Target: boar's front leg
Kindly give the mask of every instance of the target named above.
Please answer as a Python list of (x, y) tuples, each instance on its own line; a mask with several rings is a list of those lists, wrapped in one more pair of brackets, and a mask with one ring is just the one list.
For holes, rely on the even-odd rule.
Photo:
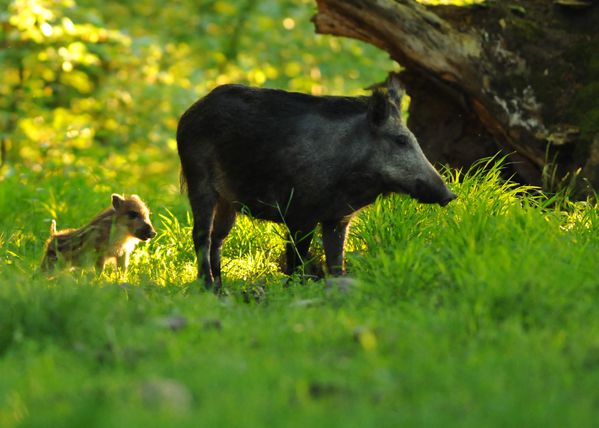
[(344, 260), (344, 247), (350, 220), (349, 218), (345, 218), (335, 221), (328, 221), (322, 222), (322, 234), (323, 244), (326, 260), (328, 270), (330, 275), (342, 275), (345, 273)]
[(217, 199), (215, 194), (203, 191), (205, 189), (194, 189), (190, 186), (189, 190), (190, 200), (194, 222), (192, 233), (198, 266), (198, 279), (203, 278), (206, 288), (212, 288), (213, 282), (213, 276), (211, 270), (210, 256), (211, 240), (211, 233)]

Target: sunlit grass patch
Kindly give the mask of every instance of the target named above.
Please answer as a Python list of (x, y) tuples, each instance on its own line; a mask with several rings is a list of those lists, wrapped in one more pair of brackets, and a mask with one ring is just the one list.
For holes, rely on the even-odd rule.
[(235, 225), (224, 244), (222, 268), (225, 278), (235, 279), (247, 281), (260, 280), (270, 277), (280, 275), (280, 267), (285, 244), (285, 239), (283, 227), (273, 223), (256, 220), (239, 214)]
[(540, 194), (536, 188), (517, 186), (501, 178), (501, 163), (487, 165), (486, 169), (473, 170), (463, 176), (456, 172), (447, 177), (453, 190), (460, 196), (445, 208), (421, 205), (402, 196), (395, 196), (377, 201), (358, 221), (358, 239), (362, 239), (368, 250), (353, 261), (358, 275), (368, 282), (388, 284), (385, 292), (398, 299), (411, 299), (419, 295), (431, 299), (431, 293), (445, 296), (459, 294), (459, 299), (466, 299), (471, 292), (475, 296), (488, 296), (495, 292), (519, 293), (528, 287), (540, 287), (550, 294), (572, 281), (581, 285), (590, 284), (599, 272), (595, 256), (591, 247), (596, 249), (596, 229), (597, 208), (594, 202), (572, 202), (567, 211), (550, 207), (551, 198)]
[[(185, 284), (194, 281), (197, 275), (197, 267), (192, 238), (193, 221), (189, 212), (185, 213), (181, 221), (167, 209), (162, 212), (158, 211), (155, 227), (159, 235), (147, 244), (142, 244), (133, 252), (128, 276), (130, 279), (144, 277), (153, 281), (158, 285), (168, 285), (175, 281)], [(255, 220), (240, 215), (223, 248), (222, 269), (226, 281), (242, 280), (251, 282), (278, 275), (280, 261), (284, 245), (279, 225)]]
[[(420, 204), (406, 196), (397, 195), (381, 198), (355, 216), (347, 246), (349, 276), (357, 280), (352, 287), (337, 289), (318, 280), (284, 277), (279, 270), (286, 240), (284, 226), (240, 216), (224, 246), (223, 264), (225, 296), (217, 297), (196, 280), (197, 270), (191, 235), (192, 219), (185, 196), (147, 181), (131, 188), (149, 202), (158, 236), (134, 249), (128, 273), (108, 268), (99, 277), (93, 269), (62, 270), (48, 277), (37, 272), (51, 206), (66, 223), (85, 217), (107, 196), (86, 177), (38, 179), (35, 174), (23, 175), (18, 187), (0, 188), (0, 209), (14, 212), (10, 219), (0, 219), (0, 258), (4, 263), (0, 278), (0, 424), (9, 427), (55, 424), (113, 426), (116, 421), (132, 426), (163, 426), (176, 421), (178, 426), (375, 426), (499, 426), (507, 424), (550, 426), (591, 426), (596, 419), (597, 381), (599, 262), (598, 209), (594, 201), (573, 202), (564, 196), (543, 195), (537, 189), (518, 186), (502, 178), (501, 163), (491, 159), (485, 167), (464, 172), (445, 171), (445, 178), (459, 197), (445, 207)], [(322, 260), (322, 250), (318, 230), (311, 253)], [(53, 191), (57, 197), (45, 206), (34, 200)], [(77, 189), (67, 186), (71, 178)]]

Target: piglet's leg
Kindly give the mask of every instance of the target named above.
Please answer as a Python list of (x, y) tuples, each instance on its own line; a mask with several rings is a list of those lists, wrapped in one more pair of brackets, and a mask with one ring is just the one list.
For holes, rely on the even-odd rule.
[(128, 267), (129, 261), (129, 254), (128, 252), (124, 252), (121, 256), (116, 257), (117, 267), (124, 272), (126, 272)]
[(96, 260), (95, 267), (96, 272), (98, 275), (101, 274), (103, 272), (106, 261), (104, 257), (100, 257)]

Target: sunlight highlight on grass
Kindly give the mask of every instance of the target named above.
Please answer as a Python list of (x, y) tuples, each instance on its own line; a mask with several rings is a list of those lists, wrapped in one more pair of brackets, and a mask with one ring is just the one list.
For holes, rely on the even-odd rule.
[(260, 280), (279, 273), (285, 244), (283, 230), (281, 226), (266, 222), (252, 219), (245, 216), (238, 216), (236, 223), (225, 243), (223, 249), (223, 258), (222, 269), (226, 278), (245, 281)]
[[(318, 281), (284, 278), (279, 269), (285, 243), (281, 226), (240, 216), (223, 249), (224, 298), (205, 291), (196, 278), (196, 263), (191, 236), (192, 221), (186, 196), (164, 191), (152, 181), (140, 183), (139, 193), (149, 202), (158, 236), (133, 250), (129, 273), (108, 270), (98, 277), (93, 270), (65, 270), (48, 278), (36, 272), (48, 226), (41, 220), (49, 210), (37, 202), (52, 189), (56, 198), (49, 203), (66, 224), (76, 224), (107, 197), (85, 170), (66, 176), (50, 174), (41, 181), (33, 171), (7, 178), (0, 189), (0, 210), (14, 212), (12, 218), (0, 218), (0, 330), (0, 425), (9, 427), (58, 425), (112, 427), (115, 421), (127, 426), (231, 426), (305, 426), (329, 428), (339, 426), (477, 426), (514, 424), (520, 426), (592, 426), (596, 420), (597, 384), (596, 355), (599, 320), (596, 298), (599, 287), (599, 216), (596, 202), (572, 202), (564, 195), (543, 195), (533, 188), (517, 186), (502, 179), (501, 161), (493, 158), (468, 171), (444, 171), (445, 180), (460, 197), (445, 207), (420, 204), (404, 195), (384, 196), (355, 217), (348, 240), (348, 271), (355, 284), (345, 289)], [(318, 235), (312, 250), (316, 259), (322, 259), (322, 246)]]

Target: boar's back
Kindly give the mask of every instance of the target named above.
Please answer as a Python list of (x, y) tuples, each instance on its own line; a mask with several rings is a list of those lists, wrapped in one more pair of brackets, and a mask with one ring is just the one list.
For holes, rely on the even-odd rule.
[(368, 156), (369, 146), (364, 140), (370, 135), (366, 119), (369, 97), (356, 97), (316, 96), (279, 90), (251, 88), (239, 85), (225, 85), (217, 88), (191, 107), (181, 118), (177, 137), (184, 174), (187, 180), (207, 180), (216, 190), (219, 196), (248, 209), (253, 216), (276, 221), (289, 220), (304, 218), (307, 222), (320, 221), (349, 214), (358, 207), (359, 201), (348, 201), (344, 192), (359, 194), (355, 186), (368, 186), (369, 175), (363, 166)]

